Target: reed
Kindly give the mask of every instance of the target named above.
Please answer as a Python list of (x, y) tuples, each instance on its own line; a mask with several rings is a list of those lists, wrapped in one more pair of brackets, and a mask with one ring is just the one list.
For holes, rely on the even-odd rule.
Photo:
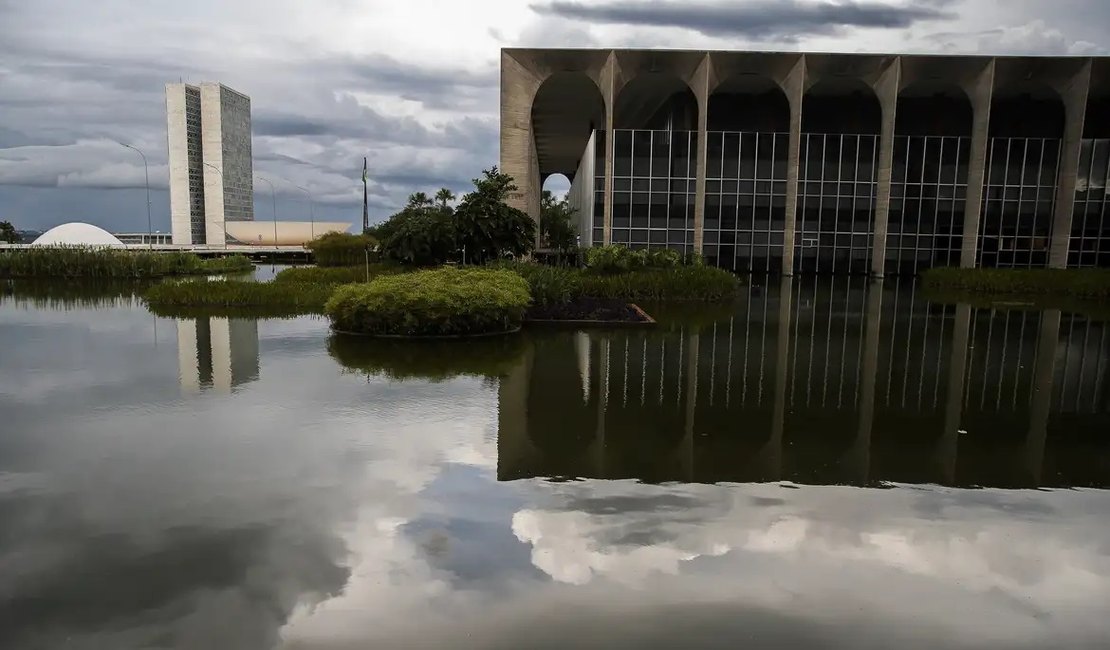
[(219, 274), (249, 271), (253, 266), (247, 257), (239, 255), (206, 259), (192, 253), (139, 251), (102, 248), (76, 247), (49, 247), (0, 252), (0, 278), (93, 278), (116, 279), (146, 279), (170, 276)]
[(163, 282), (148, 289), (142, 296), (152, 311), (160, 315), (203, 314), (212, 315), (251, 314), (257, 316), (288, 316), (322, 313), (324, 305), (334, 289), (332, 285), (286, 282), (281, 283), (271, 282), (267, 283), (232, 280), (193, 280), (177, 282)]

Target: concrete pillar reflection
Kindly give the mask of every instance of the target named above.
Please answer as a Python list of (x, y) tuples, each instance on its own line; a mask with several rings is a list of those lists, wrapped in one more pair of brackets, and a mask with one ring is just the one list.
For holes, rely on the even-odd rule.
[(1025, 449), (1027, 470), (1034, 484), (1038, 485), (1042, 482), (1043, 459), (1055, 372), (1055, 361), (1061, 322), (1061, 312), (1057, 309), (1049, 309), (1041, 313), (1032, 399), (1029, 420), (1029, 431), (1027, 435)]
[(793, 279), (785, 276), (780, 281), (778, 323), (776, 338), (776, 349), (774, 399), (771, 436), (765, 446), (760, 452), (761, 460), (760, 467), (767, 468), (765, 479), (771, 481), (781, 479), (782, 469), (783, 438), (785, 425), (786, 391), (788, 379), (788, 367), (790, 344), (790, 328), (792, 316), (793, 294)]
[(497, 479), (501, 481), (510, 480), (530, 473), (532, 459), (542, 459), (542, 452), (536, 449), (529, 434), (527, 415), (528, 396), (534, 364), (534, 348), (529, 342), (519, 361), (498, 381)]
[(179, 383), (183, 393), (192, 394), (200, 391), (200, 376), (198, 356), (197, 329), (197, 321), (193, 319), (178, 319), (175, 321), (177, 332)]
[(598, 385), (596, 432), (591, 455), (594, 467), (593, 476), (600, 478), (606, 478), (606, 464), (605, 460), (606, 446), (605, 442), (607, 405), (610, 386), (610, 366), (609, 362), (610, 340), (606, 337), (602, 336), (599, 341), (599, 362), (597, 366), (599, 372)]
[(879, 100), (882, 114), (877, 175), (876, 202), (874, 211), (873, 240), (871, 271), (873, 275), (880, 278), (884, 276), (888, 226), (897, 102), (900, 81), (901, 57), (895, 57), (893, 61), (881, 75), (875, 85), (875, 91)]
[(785, 276), (792, 276), (794, 269), (796, 216), (798, 200), (798, 181), (799, 177), (802, 112), (806, 72), (806, 57), (802, 55), (784, 81), (783, 89), (788, 98), (790, 109), (790, 115), (785, 206), (783, 239), (782, 272)]
[(1060, 163), (1057, 181), (1057, 192), (1048, 258), (1048, 268), (1066, 268), (1071, 235), (1076, 183), (1091, 73), (1092, 61), (1087, 59), (1077, 74), (1073, 76), (1061, 93), (1065, 108), (1065, 123), (1060, 155)]
[(882, 278), (871, 282), (867, 291), (864, 343), (862, 353), (862, 368), (859, 409), (859, 421), (856, 438), (852, 448), (850, 464), (859, 483), (866, 484), (869, 479), (871, 438), (874, 419), (876, 384), (878, 372), (878, 364), (881, 318), (881, 303), (883, 287)]
[(947, 485), (954, 485), (956, 481), (956, 466), (958, 454), (958, 439), (961, 419), (967, 356), (970, 328), (971, 307), (966, 304), (959, 304), (956, 308), (950, 354), (946, 399), (944, 427), (937, 453), (943, 482)]
[(706, 54), (702, 59), (694, 75), (693, 84), (698, 107), (696, 176), (693, 245), (693, 250), (699, 253), (703, 251), (705, 199), (707, 166), (707, 123), (709, 103), (709, 92), (711, 64), (710, 55)]
[(686, 339), (685, 382), (686, 401), (684, 419), (684, 445), (683, 472), (687, 481), (692, 482), (696, 479), (695, 458), (695, 419), (697, 396), (697, 378), (699, 357), (700, 335), (696, 328), (692, 328)]
[(995, 63), (992, 58), (982, 72), (973, 83), (969, 93), (973, 111), (973, 120), (970, 144), (969, 165), (967, 180), (967, 193), (965, 202), (960, 264), (961, 268), (973, 268), (976, 264), (978, 248), (979, 227), (982, 209), (984, 187), (986, 179), (986, 165), (989, 140), (989, 124), (995, 72)]

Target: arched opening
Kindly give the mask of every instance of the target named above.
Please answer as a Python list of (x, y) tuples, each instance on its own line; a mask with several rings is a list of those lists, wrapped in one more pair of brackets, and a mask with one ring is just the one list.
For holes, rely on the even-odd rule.
[[(540, 249), (566, 250), (568, 244), (576, 248), (587, 237), (582, 237), (582, 233), (586, 233), (588, 238), (591, 228), (590, 215), (586, 213), (592, 199), (587, 183), (582, 182), (587, 176), (576, 176), (572, 178), (562, 173), (553, 173), (542, 178), (540, 217), (541, 240)], [(568, 240), (566, 230), (561, 228), (554, 232), (548, 230), (549, 226), (544, 221), (549, 210), (555, 211), (565, 201), (571, 210), (570, 225), (573, 230)], [(551, 228), (558, 227), (552, 224)]]
[(1044, 267), (1047, 262), (1055, 204), (1060, 148), (1064, 125), (1064, 105), (1056, 91), (1046, 85), (1029, 82), (995, 89), (991, 103), (990, 130), (983, 205), (979, 234), (978, 265), (986, 267)]
[(1068, 263), (1068, 267), (1110, 267), (1110, 220), (1106, 217), (1110, 209), (1110, 197), (1106, 196), (1110, 177), (1110, 88), (1091, 87), (1086, 108), (1084, 128), (1076, 186), (1076, 192)]
[(800, 272), (865, 273), (869, 272), (877, 180), (877, 161), (882, 112), (879, 101), (872, 88), (856, 78), (834, 78), (820, 81), (808, 90), (803, 98), (801, 143), (795, 242), (795, 267)]
[(539, 178), (541, 185), (553, 175), (561, 175), (578, 183), (574, 197), (579, 223), (582, 246), (601, 242), (604, 195), (604, 136), (606, 124), (606, 112), (604, 99), (595, 81), (583, 72), (558, 72), (547, 78), (539, 88), (533, 100), (531, 114)]
[(686, 253), (693, 245), (693, 235), (696, 171), (698, 104), (688, 85), (676, 75), (664, 73), (646, 73), (633, 79), (618, 92), (614, 114), (613, 207), (612, 242), (636, 248), (667, 247)]
[(723, 81), (709, 97), (707, 116), (707, 157), (703, 252), (708, 263), (735, 271), (764, 272), (781, 270), (785, 207), (790, 115), (789, 100), (777, 83), (766, 77), (745, 74), (731, 77)]
[(953, 84), (937, 82), (920, 82), (904, 88), (899, 95), (897, 106), (885, 270), (889, 274), (915, 274), (932, 266), (959, 266), (961, 252), (971, 135), (974, 111), (969, 98), (962, 88)]

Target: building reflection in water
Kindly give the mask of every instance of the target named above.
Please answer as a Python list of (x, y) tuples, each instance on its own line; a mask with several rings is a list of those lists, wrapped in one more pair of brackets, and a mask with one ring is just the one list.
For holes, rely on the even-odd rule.
[(212, 389), (221, 392), (231, 392), (233, 388), (257, 379), (259, 375), (259, 346), (257, 320), (213, 317), (176, 319), (179, 378), (182, 392), (186, 394), (196, 393), (204, 389)]
[(662, 319), (658, 329), (531, 335), (527, 353), (500, 387), (498, 477), (503, 480), (537, 476), (641, 479), (645, 481), (731, 482), (790, 481), (807, 484), (877, 485), (888, 482), (1007, 487), (1062, 486), (1105, 486), (1110, 472), (1110, 436), (1104, 435), (1110, 409), (1110, 334), (1107, 324), (1060, 312), (985, 309), (929, 303), (912, 284), (840, 278), (784, 281), (768, 288), (751, 287), (734, 312), (701, 318)]

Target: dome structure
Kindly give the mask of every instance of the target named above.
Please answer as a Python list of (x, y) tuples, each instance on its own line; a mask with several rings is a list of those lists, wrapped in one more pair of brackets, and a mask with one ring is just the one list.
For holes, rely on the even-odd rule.
[(72, 222), (57, 226), (48, 230), (32, 242), (30, 246), (47, 247), (76, 246), (99, 247), (114, 247), (123, 248), (124, 244), (112, 234), (101, 228), (90, 224), (79, 222)]

